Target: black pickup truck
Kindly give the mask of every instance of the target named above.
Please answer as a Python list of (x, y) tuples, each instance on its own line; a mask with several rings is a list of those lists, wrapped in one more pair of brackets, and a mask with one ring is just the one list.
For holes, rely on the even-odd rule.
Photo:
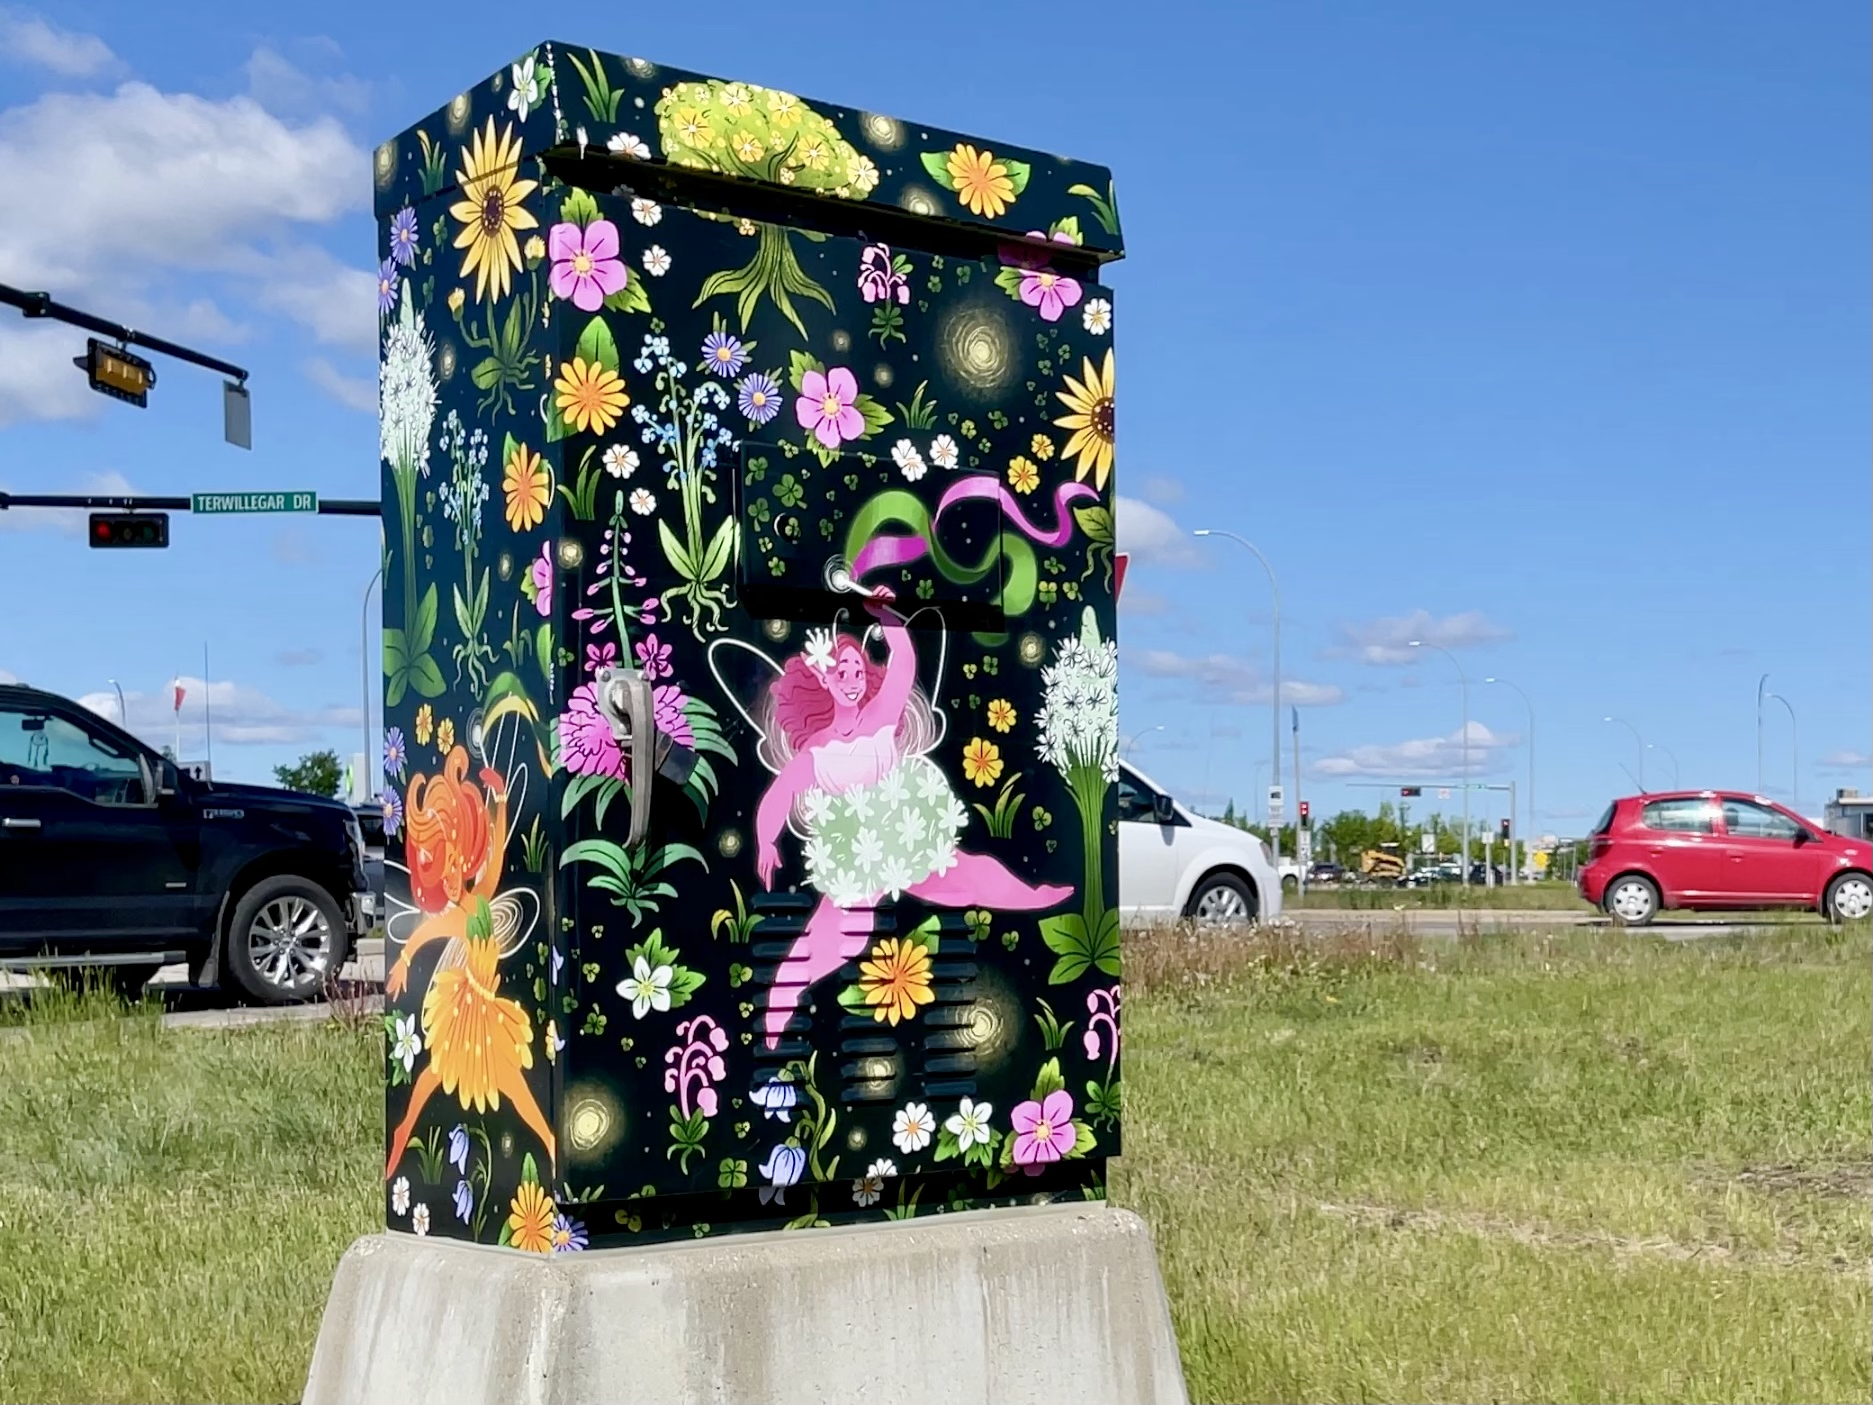
[(365, 876), (365, 848), (357, 817), (342, 803), (286, 790), (197, 780), (111, 722), (56, 693), (0, 684), (0, 968), (99, 968), (127, 993), (135, 993), (163, 965), (186, 962), (196, 985), (219, 985), (224, 976), (247, 997), (263, 1003), (289, 1003), (315, 997), (344, 962), (352, 939), (373, 925), (375, 904)]

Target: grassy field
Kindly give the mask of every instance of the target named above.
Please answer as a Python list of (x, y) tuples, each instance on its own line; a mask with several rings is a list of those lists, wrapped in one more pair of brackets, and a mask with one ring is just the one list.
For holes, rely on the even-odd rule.
[[(1127, 1151), (1113, 1193), (1153, 1222), (1194, 1400), (1868, 1399), (1873, 1111), (1873, 940), (1801, 926), (1742, 941), (1678, 945), (1593, 931), (1439, 944), (1141, 934), (1129, 939)], [(378, 1215), (378, 1035), (337, 1025), (164, 1032), (151, 1015), (102, 1019), (100, 1005), (66, 1003), (0, 1031), (0, 1399), (296, 1399), (335, 1259)]]
[(1593, 911), (1592, 907), (1579, 897), (1571, 883), (1545, 882), (1484, 887), (1443, 884), (1420, 888), (1403, 888), (1351, 884), (1312, 886), (1306, 894), (1286, 893), (1284, 905), (1314, 909), (1387, 910), (1395, 907), (1426, 908), (1465, 907), (1501, 911)]

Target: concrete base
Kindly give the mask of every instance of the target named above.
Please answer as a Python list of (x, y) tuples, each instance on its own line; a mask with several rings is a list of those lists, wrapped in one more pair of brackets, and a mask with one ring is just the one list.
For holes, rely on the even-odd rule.
[(306, 1404), (357, 1403), (606, 1402), (995, 1402), (999, 1405), (1107, 1405), (1186, 1401), (1176, 1343), (1148, 1229), (1130, 1212), (1083, 1202), (935, 1216), (886, 1224), (758, 1234), (542, 1257), (395, 1234), (360, 1238), (340, 1261), (303, 1395)]

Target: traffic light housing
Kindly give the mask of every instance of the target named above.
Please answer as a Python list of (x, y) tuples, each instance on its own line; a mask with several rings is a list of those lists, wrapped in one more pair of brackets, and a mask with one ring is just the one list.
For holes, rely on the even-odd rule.
[(1307, 827), (1310, 823), (1311, 806), (1308, 800), (1303, 799), (1298, 802), (1298, 813), (1300, 824)]
[(1416, 798), (1421, 796), (1422, 792), (1422, 788), (1418, 786), (1408, 786), (1400, 788), (1400, 796), (1403, 798)]
[(163, 512), (121, 513), (94, 512), (90, 514), (88, 539), (91, 548), (166, 548), (169, 544), (169, 515)]
[(1505, 843), (1510, 839), (1511, 829), (1511, 821), (1506, 817), (1499, 820), (1499, 829), (1501, 838)]
[(147, 407), (149, 390), (155, 384), (156, 374), (151, 362), (133, 354), (123, 347), (107, 344), (94, 337), (88, 339), (86, 356), (74, 358), (74, 364), (86, 371), (90, 386), (95, 391), (140, 407)]

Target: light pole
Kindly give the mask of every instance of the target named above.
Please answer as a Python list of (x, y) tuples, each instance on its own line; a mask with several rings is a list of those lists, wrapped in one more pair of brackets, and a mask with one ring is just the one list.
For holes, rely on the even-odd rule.
[[(1269, 576), (1273, 601), (1272, 632), (1273, 668), (1271, 678), (1271, 744), (1270, 759), (1271, 787), (1278, 783), (1281, 770), (1280, 731), (1281, 682), (1280, 667), (1280, 599), (1278, 581), (1271, 565), (1261, 551), (1246, 539), (1233, 532), (1220, 529), (1197, 529), (1193, 534), (1199, 537), (1220, 536), (1234, 541), (1254, 555)], [(1271, 837), (1272, 861), (1278, 866), (1280, 855), (1279, 825), (1271, 814), (1267, 819)]]
[(1763, 703), (1765, 695), (1764, 689), (1769, 675), (1766, 671), (1759, 678), (1756, 703), (1757, 781), (1756, 792), (1759, 796), (1764, 793), (1763, 726)]
[[(373, 764), (371, 717), (371, 692), (372, 662), (369, 647), (369, 603), (373, 589), (381, 583), (383, 569), (381, 564), (366, 586), (361, 603), (361, 690), (363, 757), (366, 777), (370, 775)], [(359, 777), (360, 786), (364, 783), (364, 777)]]
[[(1529, 845), (1534, 841), (1538, 827), (1535, 806), (1535, 745), (1534, 740), (1535, 720), (1532, 702), (1526, 692), (1519, 686), (1505, 679), (1494, 677), (1486, 677), (1485, 684), (1507, 686), (1520, 695), (1525, 704), (1528, 716), (1528, 833), (1524, 836), (1523, 849), (1525, 857), (1533, 855)], [(1513, 854), (1510, 864), (1513, 868)]]
[(1638, 748), (1639, 771), (1636, 779), (1642, 794), (1646, 792), (1644, 777), (1644, 755), (1646, 746), (1641, 735), (1635, 726), (1624, 719), (1608, 715), (1603, 717), (1603, 722), (1608, 724), (1617, 723), (1626, 727), (1633, 735)]
[(1132, 735), (1121, 743), (1121, 755), (1128, 755), (1142, 737), (1165, 730), (1164, 724), (1159, 724)]
[(113, 678), (109, 680), (119, 702), (120, 716), (120, 724), (128, 730), (127, 706), (126, 708), (123, 691), (117, 680)]
[(1791, 782), (1790, 809), (1798, 811), (1798, 740), (1795, 712), (1788, 700), (1783, 696), (1774, 692), (1769, 692), (1765, 696), (1781, 703), (1788, 712), (1791, 725)]
[(1457, 670), (1460, 679), (1463, 716), (1461, 738), (1462, 748), (1463, 798), (1462, 885), (1468, 886), (1470, 879), (1470, 832), (1471, 826), (1469, 784), (1470, 759), (1469, 744), (1468, 683), (1467, 674), (1455, 656), (1446, 648), (1420, 640), (1410, 640), (1408, 646), (1415, 649), (1429, 648), (1445, 655)]
[(1680, 772), (1679, 765), (1676, 757), (1669, 749), (1657, 744), (1647, 743), (1646, 750), (1659, 750), (1670, 763), (1673, 777), (1673, 789), (1681, 789)]

